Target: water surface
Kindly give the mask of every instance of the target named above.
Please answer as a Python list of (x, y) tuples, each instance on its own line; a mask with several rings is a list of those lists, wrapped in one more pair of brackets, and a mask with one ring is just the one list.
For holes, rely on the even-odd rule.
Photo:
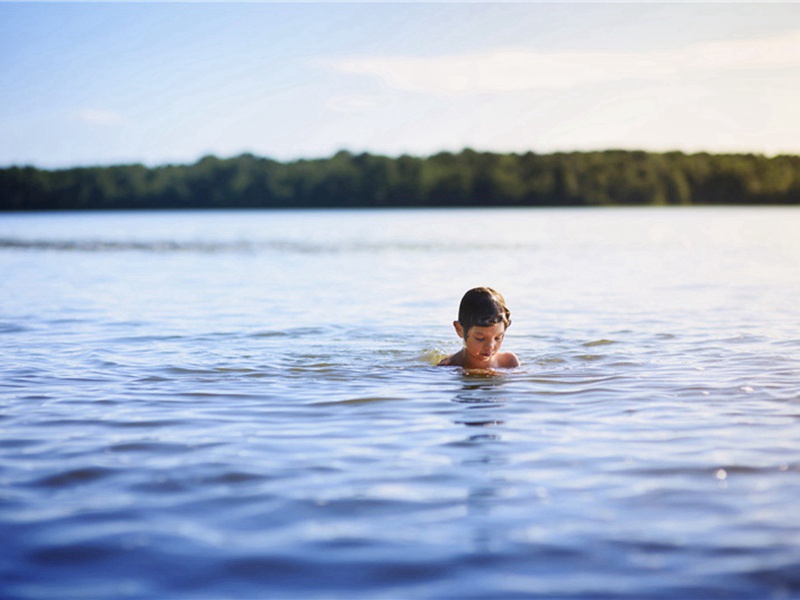
[[(0, 596), (6, 598), (753, 598), (800, 597), (800, 328), (797, 317), (800, 277), (800, 211), (794, 209), (532, 210), (20, 214), (0, 216)], [(513, 317), (505, 347), (521, 356), (523, 368), (489, 377), (431, 365), (459, 345), (451, 326), (461, 294), (474, 285), (492, 285), (505, 294)]]

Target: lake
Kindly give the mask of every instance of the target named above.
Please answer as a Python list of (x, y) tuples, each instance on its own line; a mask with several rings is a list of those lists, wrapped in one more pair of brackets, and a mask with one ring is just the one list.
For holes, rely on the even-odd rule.
[[(0, 214), (0, 596), (4, 598), (573, 599), (800, 598), (800, 208), (641, 208), (380, 211), (62, 213)], [(508, 372), (478, 375), (432, 365), (460, 346), (452, 327), (462, 293), (481, 284), (501, 290), (513, 313), (504, 348), (517, 354), (524, 365)]]

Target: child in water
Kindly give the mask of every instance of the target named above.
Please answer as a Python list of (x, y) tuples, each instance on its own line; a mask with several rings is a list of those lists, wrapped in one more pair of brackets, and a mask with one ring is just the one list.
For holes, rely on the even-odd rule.
[(505, 332), (511, 322), (510, 313), (501, 294), (489, 287), (480, 287), (469, 290), (462, 298), (459, 309), (458, 320), (453, 322), (457, 335), (464, 340), (464, 347), (458, 352), (440, 362), (439, 366), (457, 366), (467, 369), (513, 368), (521, 365), (518, 358), (513, 352), (500, 352)]

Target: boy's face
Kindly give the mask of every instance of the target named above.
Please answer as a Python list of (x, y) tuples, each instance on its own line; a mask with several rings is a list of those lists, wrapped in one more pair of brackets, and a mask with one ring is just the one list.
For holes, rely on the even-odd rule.
[(458, 334), (464, 341), (466, 355), (471, 363), (477, 365), (484, 364), (489, 365), (494, 357), (500, 349), (503, 341), (506, 327), (504, 323), (500, 322), (489, 326), (473, 326), (465, 333), (461, 324), (456, 321), (454, 325)]

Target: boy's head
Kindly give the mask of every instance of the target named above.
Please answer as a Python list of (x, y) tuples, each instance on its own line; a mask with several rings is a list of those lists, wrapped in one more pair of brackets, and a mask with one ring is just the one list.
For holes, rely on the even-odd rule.
[(463, 338), (467, 336), (469, 329), (474, 326), (486, 327), (499, 323), (503, 323), (506, 329), (511, 324), (510, 311), (506, 305), (504, 299), (500, 293), (488, 287), (479, 287), (469, 290), (463, 297), (459, 306), (458, 322), (463, 332)]

